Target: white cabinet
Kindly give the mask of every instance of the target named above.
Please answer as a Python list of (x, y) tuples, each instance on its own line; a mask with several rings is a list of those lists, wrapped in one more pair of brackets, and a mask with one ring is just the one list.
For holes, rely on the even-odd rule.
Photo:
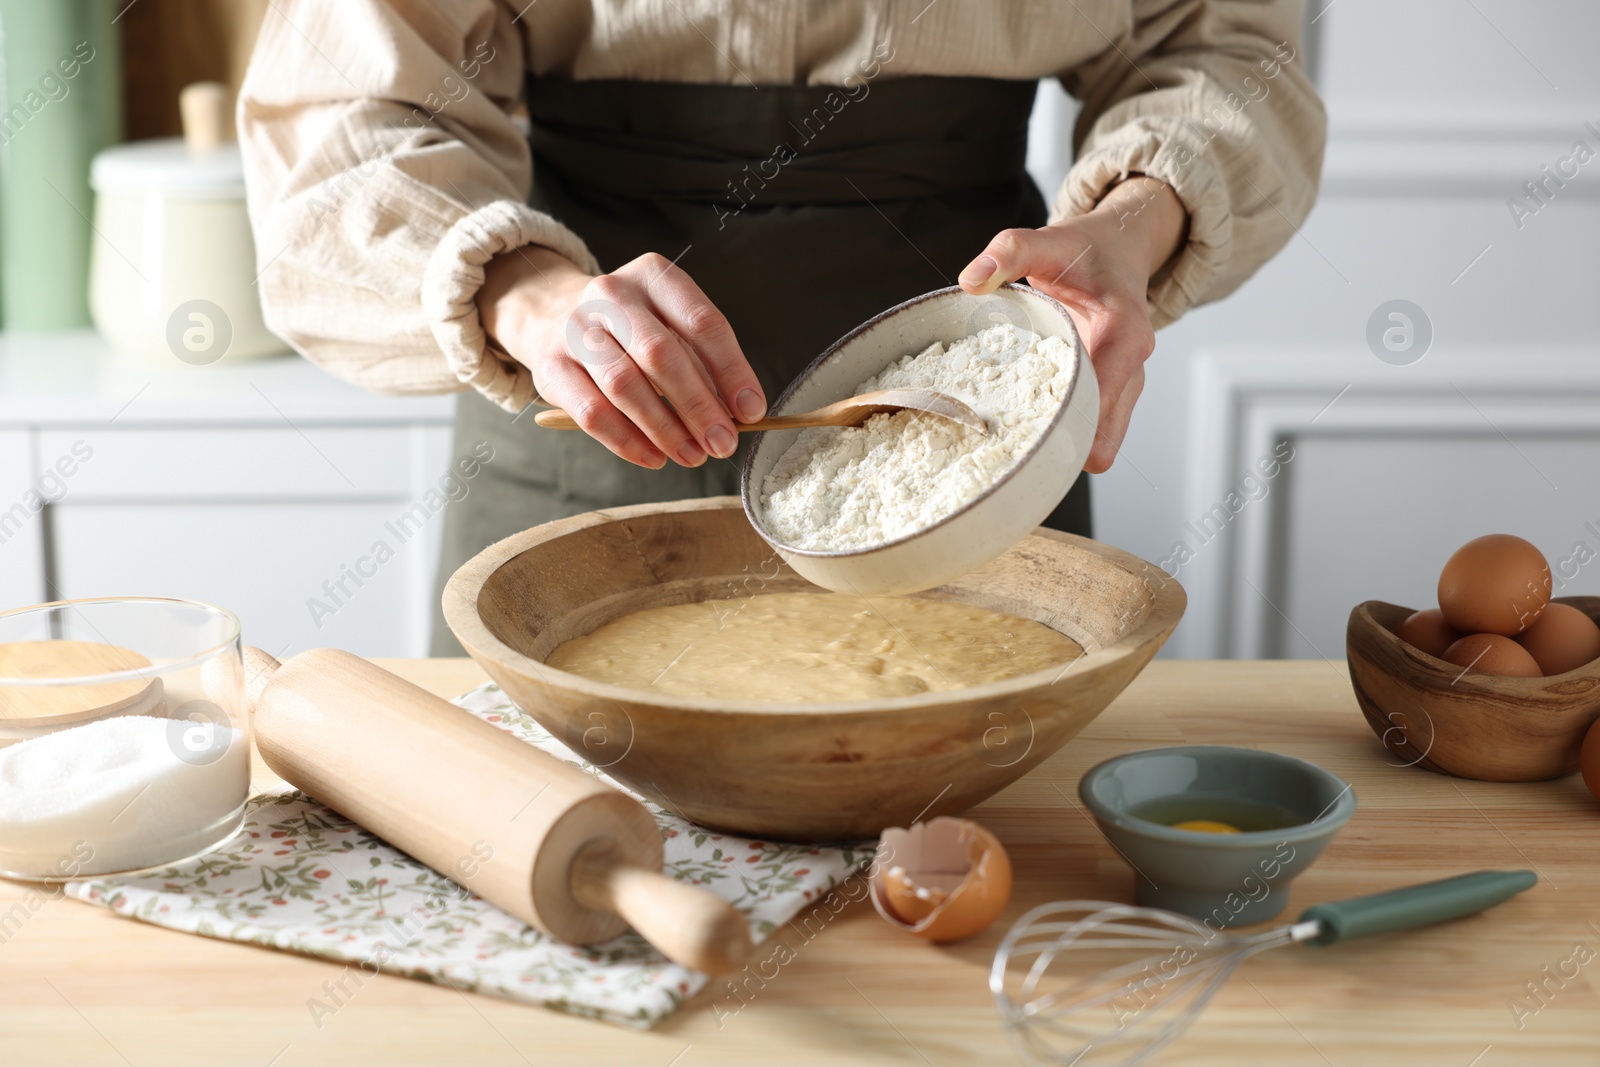
[(87, 456), (71, 479), (71, 495), (116, 500), (137, 500), (152, 497), (220, 499), (240, 494), (260, 498), (321, 500), (394, 496), (406, 493), (411, 483), (408, 455), (411, 431), (404, 427), (231, 428), (218, 426), (142, 428), (101, 427), (46, 429), (38, 434), (41, 458)]
[[(57, 586), (65, 597), (130, 594), (181, 597), (223, 605), (240, 614), (249, 640), (277, 655), (328, 644), (369, 656), (403, 654), (419, 646), (415, 623), (425, 620), (426, 581), (416, 572), (432, 570), (410, 566), (406, 555), (392, 560), (357, 587), (347, 574), (396, 508), (384, 503), (305, 501), (260, 503), (233, 500), (215, 502), (71, 503), (61, 507), (52, 524)], [(420, 550), (413, 544), (404, 551), (415, 556)]]
[(32, 434), (17, 430), (0, 430), (0, 604), (9, 605), (32, 603), (43, 599), (43, 519), (33, 457)]
[[(150, 365), (111, 354), (93, 334), (0, 338), (0, 609), (46, 600), (132, 594), (192, 598), (224, 606), (240, 616), (247, 640), (281, 656), (325, 644), (368, 656), (420, 656), (427, 652), (435, 568), (445, 512), (414, 508), (447, 469), (451, 398), (382, 399), (341, 384), (299, 359), (285, 358), (200, 368)], [(28, 490), (40, 490), (47, 503), (36, 515), (27, 505)]]

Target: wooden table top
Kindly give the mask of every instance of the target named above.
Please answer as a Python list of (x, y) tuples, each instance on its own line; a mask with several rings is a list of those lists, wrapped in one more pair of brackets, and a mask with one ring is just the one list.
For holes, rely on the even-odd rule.
[[(985, 980), (991, 955), (1006, 926), (1030, 906), (1057, 898), (1129, 899), (1133, 876), (1076, 803), (1076, 781), (1093, 763), (1131, 749), (1189, 741), (1254, 746), (1311, 759), (1353, 783), (1361, 807), (1320, 860), (1291, 886), (1290, 918), (1307, 905), (1482, 868), (1536, 868), (1541, 884), (1490, 913), (1441, 927), (1320, 949), (1287, 946), (1245, 962), (1185, 1038), (1152, 1060), (1156, 1064), (1497, 1067), (1532, 1063), (1592, 1067), (1600, 1058), (1600, 813), (1577, 777), (1528, 785), (1479, 784), (1394, 765), (1361, 719), (1341, 663), (1157, 661), (1085, 732), (1024, 779), (973, 811), (1008, 846), (1017, 872), (1016, 897), (1002, 922), (971, 942), (935, 948), (888, 927), (865, 902), (847, 905), (820, 934), (785, 928), (757, 954), (773, 977), (735, 992), (719, 980), (667, 1021), (645, 1033), (387, 975), (369, 980), (336, 1015), (315, 1021), (307, 1007), (340, 965), (151, 927), (72, 900), (53, 900), (0, 928), (0, 1064), (153, 1065), (474, 1064), (590, 1063), (680, 1067), (720, 1064), (960, 1064), (1017, 1062), (1002, 1035)], [(443, 696), (463, 692), (483, 679), (470, 661), (391, 661), (385, 665)], [(0, 916), (10, 915), (29, 887), (0, 881)]]

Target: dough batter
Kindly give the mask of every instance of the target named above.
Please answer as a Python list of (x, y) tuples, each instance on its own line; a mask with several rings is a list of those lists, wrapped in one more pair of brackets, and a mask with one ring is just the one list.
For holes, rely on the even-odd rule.
[(625, 615), (556, 648), (546, 661), (552, 666), (599, 681), (682, 696), (753, 702), (846, 702), (959, 689), (1064, 665), (1084, 653), (1075, 641), (1039, 623), (968, 605), (913, 597), (868, 598), (824, 592), (789, 592), (655, 607)]

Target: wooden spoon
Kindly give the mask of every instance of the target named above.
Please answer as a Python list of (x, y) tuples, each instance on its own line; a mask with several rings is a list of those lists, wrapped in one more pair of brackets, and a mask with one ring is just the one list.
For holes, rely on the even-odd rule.
[[(963, 402), (947, 394), (927, 389), (903, 388), (876, 391), (850, 397), (809, 412), (787, 415), (771, 415), (752, 423), (734, 423), (739, 433), (826, 426), (845, 427), (861, 426), (871, 415), (908, 410), (919, 411), (954, 421), (981, 434), (988, 434), (987, 425), (981, 416)], [(547, 409), (535, 415), (537, 425), (552, 429), (571, 430), (580, 428), (570, 415), (560, 409)]]

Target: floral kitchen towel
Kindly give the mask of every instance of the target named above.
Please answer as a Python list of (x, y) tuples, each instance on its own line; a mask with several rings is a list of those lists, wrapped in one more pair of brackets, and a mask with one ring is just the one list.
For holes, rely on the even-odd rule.
[[(299, 792), (257, 796), (249, 802), (243, 831), (223, 847), (187, 864), (132, 878), (99, 879), (69, 884), (67, 894), (143, 921), (206, 936), (255, 943), (348, 962), (357, 982), (381, 970), (639, 1027), (653, 1026), (704, 986), (706, 977), (669, 961), (632, 931), (602, 945), (581, 949), (550, 939)], [(744, 913), (758, 942), (870, 861), (876, 843), (816, 846), (762, 842), (705, 831), (647, 802), (662, 829), (668, 873), (716, 892)], [(491, 684), (468, 693), (455, 703), (503, 730), (618, 785), (551, 736)], [(339, 1008), (337, 984), (324, 1006), (329, 1015)]]

